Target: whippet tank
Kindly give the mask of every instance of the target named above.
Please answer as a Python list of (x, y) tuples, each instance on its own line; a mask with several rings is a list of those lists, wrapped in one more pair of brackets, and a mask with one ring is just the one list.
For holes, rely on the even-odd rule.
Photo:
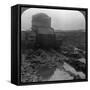
[(40, 47), (46, 48), (50, 48), (54, 47), (55, 43), (55, 35), (54, 30), (55, 29), (51, 28), (51, 17), (50, 17), (47, 15), (43, 13), (39, 13), (37, 14), (32, 16), (32, 29), (36, 34), (36, 41), (37, 43), (36, 44)]

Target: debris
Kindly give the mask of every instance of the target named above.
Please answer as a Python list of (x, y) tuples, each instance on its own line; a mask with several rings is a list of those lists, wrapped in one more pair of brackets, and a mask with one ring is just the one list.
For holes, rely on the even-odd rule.
[[(79, 56), (79, 52), (78, 51), (74, 51), (70, 52), (68, 51), (69, 49), (69, 48), (64, 52), (68, 52), (67, 53), (62, 53), (57, 51), (53, 49), (45, 50), (40, 48), (36, 50), (29, 50), (25, 51), (27, 52), (26, 54), (22, 54), (21, 70), (21, 81), (24, 82), (31, 82), (46, 81), (62, 80), (66, 80), (81, 79), (85, 79), (86, 75), (85, 74), (86, 71), (85, 70), (86, 59), (85, 58), (81, 58), (77, 59), (70, 56), (71, 55), (73, 54), (74, 55), (78, 54)], [(76, 48), (74, 48), (74, 50), (79, 50)]]

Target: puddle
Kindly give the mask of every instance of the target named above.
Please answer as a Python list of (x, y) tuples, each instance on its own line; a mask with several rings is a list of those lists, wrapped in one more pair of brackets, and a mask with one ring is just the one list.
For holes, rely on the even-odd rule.
[(46, 80), (50, 78), (54, 73), (54, 71), (57, 69), (55, 67), (51, 68), (46, 65), (41, 67), (40, 67), (38, 71), (37, 70), (37, 74), (39, 74), (41, 76), (42, 80)]
[(54, 74), (47, 80), (49, 81), (62, 80), (72, 80), (74, 78), (71, 76), (66, 72), (57, 68), (56, 69), (54, 72)]
[(45, 68), (41, 68), (41, 70), (37, 73), (39, 73), (42, 79), (42, 81), (49, 81), (62, 80), (72, 80), (74, 78), (68, 74), (68, 73), (63, 70), (61, 70), (58, 68), (53, 68), (43, 67)]

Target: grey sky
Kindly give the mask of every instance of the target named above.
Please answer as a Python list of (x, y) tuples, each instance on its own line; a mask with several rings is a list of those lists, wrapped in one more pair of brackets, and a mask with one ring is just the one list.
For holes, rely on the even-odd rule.
[(72, 10), (63, 10), (49, 9), (30, 8), (31, 9), (27, 9), (26, 12), (25, 10), (21, 17), (21, 30), (29, 30), (30, 29), (32, 24), (31, 19), (32, 21), (32, 15), (39, 13), (45, 13), (49, 16), (51, 17), (51, 27), (52, 27), (56, 30), (76, 30), (83, 29), (84, 31), (85, 27), (85, 21), (84, 17), (81, 12)]

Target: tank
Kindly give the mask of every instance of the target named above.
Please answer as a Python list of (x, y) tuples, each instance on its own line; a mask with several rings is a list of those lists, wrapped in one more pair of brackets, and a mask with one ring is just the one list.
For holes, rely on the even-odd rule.
[(50, 17), (47, 15), (43, 13), (39, 13), (37, 14), (32, 16), (32, 32), (33, 30), (36, 34), (36, 38), (37, 46), (39, 47), (46, 48), (50, 48), (54, 47), (55, 43), (55, 35), (54, 30), (51, 26), (51, 17)]

